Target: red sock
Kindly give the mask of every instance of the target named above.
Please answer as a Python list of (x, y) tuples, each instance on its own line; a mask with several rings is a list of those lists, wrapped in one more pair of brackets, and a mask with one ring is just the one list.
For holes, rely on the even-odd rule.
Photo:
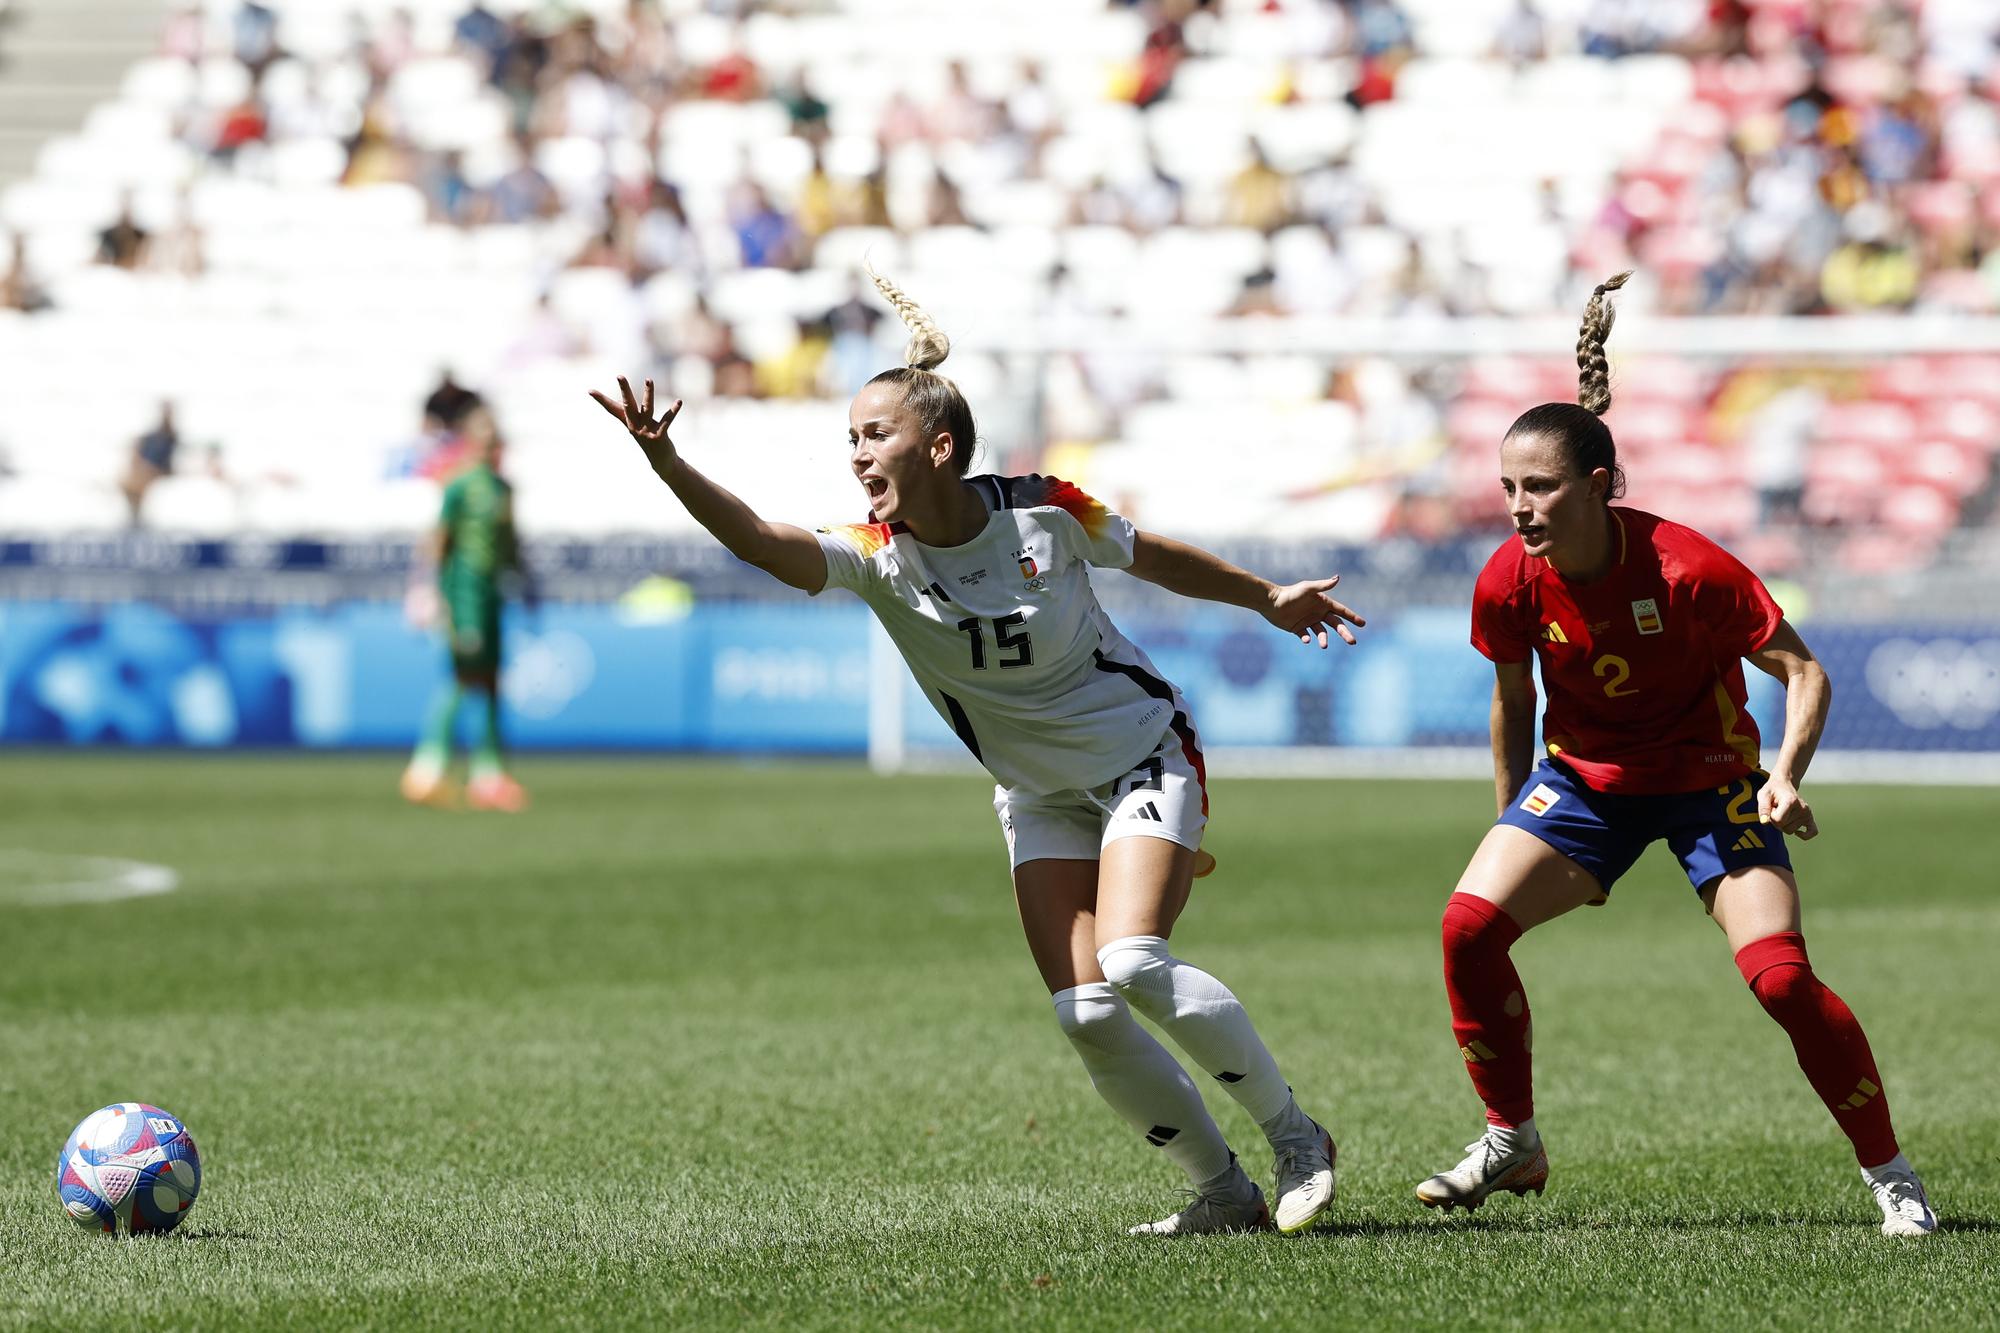
[(1530, 1045), (1530, 1014), (1521, 983), (1508, 951), (1523, 931), (1499, 906), (1461, 891), (1449, 899), (1442, 922), (1445, 983), (1453, 1017), (1453, 1031), (1475, 1089), (1486, 1105), (1489, 1123), (1512, 1128), (1533, 1117)]
[(1813, 974), (1801, 933), (1785, 932), (1755, 940), (1736, 953), (1735, 962), (1761, 1004), (1790, 1036), (1800, 1068), (1853, 1146), (1859, 1163), (1866, 1168), (1882, 1165), (1899, 1154), (1885, 1092), (1865, 1034), (1848, 1006)]

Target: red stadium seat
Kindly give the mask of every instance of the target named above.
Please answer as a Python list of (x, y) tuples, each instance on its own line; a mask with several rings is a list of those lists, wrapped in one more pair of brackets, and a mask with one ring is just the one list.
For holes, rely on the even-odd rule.
[(1618, 395), (1619, 382), (1614, 378), (1614, 405), (1604, 418), (1620, 445), (1629, 442), (1640, 446), (1685, 440), (1701, 433), (1696, 414), (1677, 402), (1661, 399), (1645, 399), (1633, 404)]
[(1845, 572), (1858, 575), (1875, 575), (1919, 570), (1932, 562), (1941, 539), (1938, 533), (1897, 533), (1878, 531), (1857, 533), (1849, 536), (1842, 543), (1835, 558), (1836, 565)]
[(1687, 360), (1677, 357), (1648, 356), (1620, 362), (1614, 369), (1614, 402), (1621, 407), (1641, 401), (1658, 402), (1694, 407), (1706, 402), (1710, 394), (1712, 373)]
[(1808, 562), (1806, 552), (1798, 534), (1783, 529), (1766, 529), (1746, 533), (1730, 546), (1731, 552), (1766, 579), (1797, 574), (1806, 568)]
[(1532, 402), (1520, 397), (1509, 400), (1490, 398), (1465, 398), (1452, 405), (1447, 420), (1447, 432), (1454, 443), (1485, 449), (1495, 449), (1511, 424)]
[(1922, 182), (1911, 185), (1905, 196), (1905, 207), (1910, 218), (1926, 231), (1937, 231), (1970, 223), (1976, 215), (1976, 199), (1973, 191), (1965, 181), (1946, 180)]
[(1882, 506), (1880, 518), (1885, 526), (1899, 535), (1937, 536), (1957, 525), (1959, 507), (1957, 498), (1943, 490), (1925, 483), (1914, 483), (1897, 487), (1888, 494)]
[(1961, 502), (1982, 490), (1992, 476), (1992, 458), (1978, 445), (1947, 440), (1931, 440), (1908, 451), (1900, 457), (1900, 476), (1938, 488)]
[(1928, 402), (1922, 417), (1924, 433), (1954, 442), (1967, 444), (1989, 452), (2000, 452), (2000, 406), (1952, 396)]
[(1722, 256), (1722, 239), (1712, 228), (1690, 227), (1665, 227), (1650, 233), (1641, 241), (1638, 250), (1641, 263), (1673, 277), (1687, 277), (1700, 272), (1716, 262)]
[(1937, 396), (1941, 398), (1958, 398), (1974, 400), (1991, 407), (2000, 408), (2000, 356), (1962, 356), (1947, 359), (1942, 364)]
[(1916, 423), (1911, 412), (1899, 403), (1876, 401), (1831, 402), (1822, 410), (1816, 434), (1823, 440), (1845, 440), (1884, 443), (1902, 443), (1910, 441), (1915, 435)]
[(1807, 456), (1807, 480), (1809, 485), (1823, 482), (1834, 486), (1872, 488), (1888, 479), (1891, 471), (1883, 451), (1871, 442), (1843, 442), (1822, 443), (1814, 447)]

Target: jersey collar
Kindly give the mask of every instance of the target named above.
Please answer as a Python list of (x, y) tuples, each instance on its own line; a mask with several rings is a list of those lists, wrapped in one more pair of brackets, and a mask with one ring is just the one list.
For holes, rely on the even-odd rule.
[[(1628, 551), (1628, 538), (1626, 526), (1618, 509), (1610, 508), (1610, 512), (1617, 530), (1618, 538), (1618, 553), (1612, 568), (1622, 567), (1626, 563)], [(1547, 572), (1559, 578), (1563, 577), (1548, 557), (1535, 557), (1541, 559)]]

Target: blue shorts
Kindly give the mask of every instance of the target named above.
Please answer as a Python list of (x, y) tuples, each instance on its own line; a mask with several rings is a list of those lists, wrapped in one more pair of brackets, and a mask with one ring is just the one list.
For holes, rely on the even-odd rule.
[(1605, 897), (1651, 843), (1664, 838), (1697, 892), (1727, 872), (1751, 866), (1791, 867), (1783, 836), (1775, 826), (1758, 822), (1758, 793), (1767, 777), (1762, 771), (1734, 779), (1722, 787), (1659, 795), (1616, 795), (1593, 791), (1561, 762), (1545, 759), (1532, 771), (1519, 796), (1495, 822), (1524, 830), (1571, 858), (1596, 878)]

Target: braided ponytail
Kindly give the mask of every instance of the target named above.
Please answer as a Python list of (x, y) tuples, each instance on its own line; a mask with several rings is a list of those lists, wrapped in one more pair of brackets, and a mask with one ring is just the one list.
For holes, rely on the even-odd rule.
[(951, 345), (950, 340), (928, 314), (894, 283), (874, 270), (872, 265), (864, 263), (864, 271), (885, 298), (894, 308), (912, 335), (904, 351), (906, 367), (922, 371), (932, 371), (947, 358)]
[(1615, 321), (1615, 310), (1606, 299), (1607, 294), (1622, 287), (1632, 273), (1629, 269), (1615, 275), (1596, 287), (1586, 307), (1576, 346), (1576, 356), (1579, 369), (1579, 404), (1593, 415), (1602, 416), (1611, 406), (1609, 370), (1604, 348)]
[(932, 318), (894, 283), (864, 263), (864, 271), (912, 333), (904, 352), (905, 365), (876, 374), (868, 383), (895, 383), (904, 386), (903, 407), (915, 414), (921, 434), (930, 437), (949, 432), (953, 442), (951, 464), (958, 477), (967, 476), (976, 441), (976, 428), (971, 408), (954, 382), (934, 370), (948, 356), (952, 342)]
[(1595, 288), (1585, 310), (1576, 345), (1576, 357), (1579, 370), (1579, 390), (1577, 403), (1546, 403), (1525, 411), (1510, 427), (1506, 437), (1540, 437), (1556, 442), (1575, 474), (1586, 477), (1600, 468), (1608, 472), (1607, 501), (1623, 497), (1627, 478), (1616, 458), (1615, 441), (1601, 418), (1611, 405), (1610, 376), (1604, 348), (1616, 315), (1606, 296), (1622, 287), (1631, 275), (1630, 270), (1614, 275)]

